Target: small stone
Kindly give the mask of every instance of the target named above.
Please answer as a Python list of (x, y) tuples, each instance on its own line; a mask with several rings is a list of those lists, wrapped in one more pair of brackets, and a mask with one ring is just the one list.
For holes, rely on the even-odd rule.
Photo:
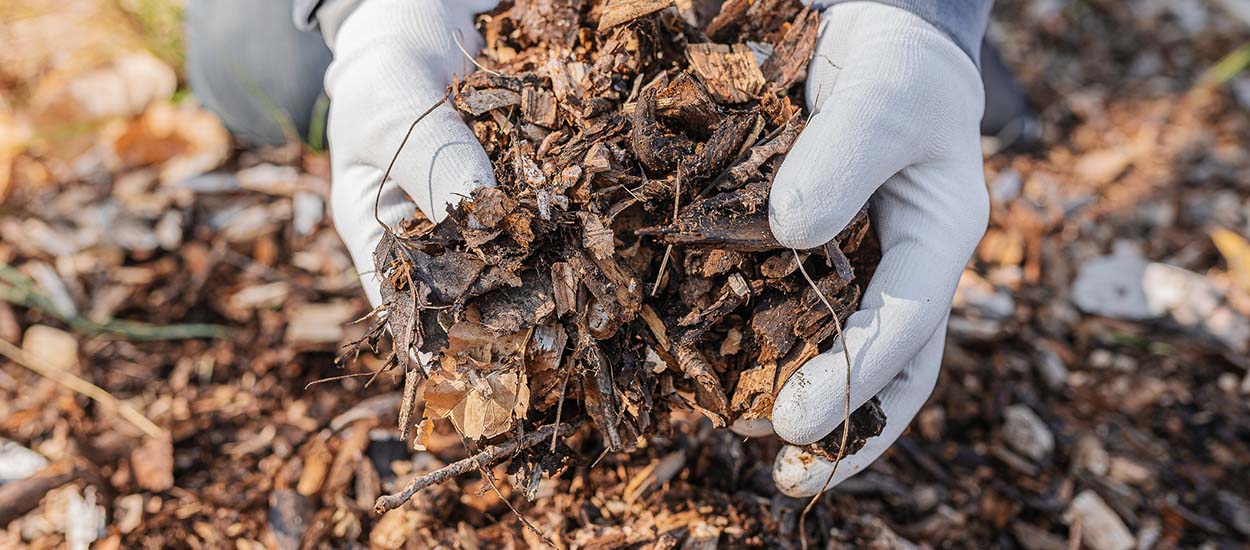
[(1111, 365), (1114, 370), (1122, 372), (1133, 372), (1137, 370), (1138, 364), (1137, 360), (1131, 356), (1120, 354), (1116, 354)]
[(1237, 392), (1239, 383), (1238, 377), (1232, 373), (1226, 372), (1221, 374), (1217, 379), (1217, 387), (1222, 391), (1229, 394), (1234, 394)]
[(299, 550), (301, 537), (308, 529), (315, 510), (311, 500), (292, 489), (276, 489), (271, 493), (268, 520), (270, 531), (274, 539), (274, 546), (279, 550)]
[(1027, 550), (1065, 550), (1069, 547), (1064, 539), (1039, 527), (1019, 521), (1012, 523), (1012, 534), (1020, 545)]
[(960, 279), (953, 302), (956, 307), (974, 314), (979, 318), (993, 320), (1004, 320), (1010, 318), (1015, 310), (1015, 304), (1010, 294), (1004, 290), (996, 288), (973, 270), (966, 269)]
[(0, 438), (0, 485), (9, 482), (25, 479), (33, 475), (39, 470), (48, 464), (48, 460), (42, 455), (10, 440)]
[(130, 464), (136, 481), (141, 488), (154, 492), (163, 492), (173, 487), (174, 483), (173, 470), (174, 464), (172, 443), (166, 439), (146, 438), (143, 444), (132, 451), (130, 457)]
[(22, 344), (22, 350), (28, 355), (43, 363), (43, 365), (60, 371), (73, 372), (77, 370), (78, 360), (78, 340), (72, 335), (64, 331), (45, 325), (32, 325), (25, 331)]
[(1097, 476), (1105, 476), (1110, 468), (1110, 457), (1100, 441), (1096, 436), (1086, 435), (1078, 441), (1073, 452), (1075, 464), (1086, 471)]
[(1049, 349), (1041, 348), (1039, 352), (1035, 365), (1039, 377), (1048, 388), (1052, 390), (1059, 390), (1066, 386), (1067, 378), (1069, 373), (1067, 367), (1057, 353)]
[(66, 547), (72, 550), (87, 550), (104, 531), (105, 521), (105, 509), (97, 504), (97, 497), (95, 488), (91, 486), (86, 487), (80, 497), (76, 488), (71, 487), (71, 491), (63, 509), (63, 530), (66, 541)]
[(293, 226), (297, 234), (302, 236), (310, 234), (322, 220), (324, 213), (324, 201), (319, 195), (308, 192), (297, 192), (293, 199)]
[(992, 200), (998, 204), (1005, 204), (1013, 200), (1020, 195), (1023, 186), (1021, 177), (1019, 173), (1012, 169), (1008, 169), (999, 173), (989, 184), (989, 189)]
[(917, 485), (912, 488), (908, 496), (909, 507), (917, 514), (926, 514), (938, 506), (942, 501), (942, 491), (933, 485)]
[(1093, 550), (1128, 550), (1134, 547), (1134, 538), (1119, 516), (1092, 490), (1084, 490), (1074, 498), (1064, 517), (1074, 529), (1079, 522), (1082, 542)]
[(285, 335), (285, 342), (298, 347), (332, 347), (340, 342), (344, 336), (344, 326), (358, 315), (357, 307), (348, 301), (324, 303), (306, 303), (293, 307), (289, 318), (289, 323)]
[(235, 175), (241, 188), (247, 190), (278, 196), (292, 196), (298, 187), (299, 173), (294, 167), (269, 164), (262, 164), (238, 171)]
[(369, 539), (371, 547), (383, 549), (398, 549), (403, 548), (405, 541), (409, 540), (418, 527), (418, 513), (402, 508), (398, 508), (385, 513), (370, 532)]
[(127, 534), (138, 528), (141, 523), (144, 512), (144, 496), (141, 494), (131, 494), (118, 498), (114, 503), (114, 523), (122, 534)]
[(1144, 276), (1149, 262), (1130, 247), (1120, 245), (1112, 255), (1090, 259), (1082, 265), (1071, 289), (1071, 301), (1084, 312), (1118, 319), (1139, 320), (1154, 319), (1164, 315), (1166, 310), (1148, 301), (1143, 283)]
[(1113, 363), (1115, 356), (1111, 351), (1104, 349), (1096, 349), (1089, 353), (1087, 361), (1090, 367), (1101, 369), (1109, 368)]
[(1052, 433), (1040, 417), (1025, 405), (1013, 405), (1004, 410), (1005, 422), (1003, 430), (1003, 436), (1007, 444), (1013, 449), (1036, 462), (1044, 460), (1054, 449), (1054, 438)]
[(169, 251), (176, 251), (182, 242), (184, 218), (182, 212), (175, 210), (169, 210), (164, 213), (154, 227), (154, 234), (157, 242), (162, 249)]
[(1220, 504), (1219, 508), (1227, 523), (1235, 530), (1239, 533), (1250, 538), (1250, 503), (1244, 498), (1227, 491), (1221, 490), (1217, 492), (1217, 499)]
[(1116, 456), (1111, 458), (1108, 471), (1108, 477), (1119, 482), (1132, 485), (1141, 486), (1148, 484), (1154, 477), (1153, 472), (1148, 468), (1128, 458)]
[(946, 417), (944, 408), (939, 403), (925, 407), (917, 417), (917, 424), (922, 436), (931, 441), (940, 441), (944, 428)]

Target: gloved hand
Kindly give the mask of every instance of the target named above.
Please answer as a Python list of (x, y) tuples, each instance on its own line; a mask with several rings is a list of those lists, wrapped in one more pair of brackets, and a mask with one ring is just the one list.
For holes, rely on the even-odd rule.
[[(375, 200), (382, 175), (412, 122), (443, 96), (454, 75), (464, 76), (475, 69), (456, 41), (473, 57), (481, 47), (481, 38), (473, 26), (474, 14), (491, 9), (499, 0), (364, 0), (338, 27), (332, 48), (335, 56), (326, 76), (326, 89), (331, 101), (328, 128), (332, 168), (331, 207), (335, 226), (351, 254), (370, 302), (375, 306), (382, 301), (371, 255), (385, 232), (374, 215)], [(454, 203), (477, 187), (496, 185), (491, 163), (475, 137), (448, 101), (416, 125), (384, 187), (377, 211), (379, 218), (393, 228), (417, 208), (435, 222), (446, 216), (446, 204)]]
[[(891, 6), (869, 2), (837, 4), (824, 11), (820, 37), (810, 66), (806, 98), (815, 114), (779, 170), (770, 197), (770, 226), (781, 244), (800, 249), (818, 247), (836, 236), (867, 201), (884, 255), (864, 295), (860, 310), (851, 316), (844, 330), (852, 357), (851, 405), (854, 410), (877, 394), (888, 420), (883, 433), (840, 463), (830, 487), (866, 468), (894, 442), (925, 402), (937, 381), (951, 300), (960, 275), (987, 225), (988, 208), (979, 138), (979, 123), (984, 105), (982, 83), (975, 63), (951, 38), (919, 16)], [(840, 341), (833, 349), (809, 361), (782, 387), (773, 410), (773, 428), (784, 440), (799, 445), (811, 443), (840, 428), (845, 412), (846, 365)], [(792, 496), (814, 495), (826, 483), (832, 464), (789, 445), (780, 452), (774, 467), (774, 480), (781, 491)]]

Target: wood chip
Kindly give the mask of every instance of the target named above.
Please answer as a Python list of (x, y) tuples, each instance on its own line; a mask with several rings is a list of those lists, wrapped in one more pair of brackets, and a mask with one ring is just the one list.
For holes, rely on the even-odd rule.
[(730, 103), (741, 103), (757, 98), (766, 81), (750, 49), (744, 44), (725, 45), (708, 43), (690, 45), (687, 50), (691, 68), (700, 78), (710, 93), (719, 101)]
[(613, 27), (627, 23), (659, 11), (673, 5), (673, 0), (610, 0), (603, 9), (598, 25), (598, 30), (602, 32)]

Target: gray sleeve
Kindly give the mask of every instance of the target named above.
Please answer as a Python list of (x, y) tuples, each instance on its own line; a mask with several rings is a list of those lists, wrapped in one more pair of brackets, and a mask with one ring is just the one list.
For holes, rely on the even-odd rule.
[(294, 0), (293, 4), (294, 18), (295, 26), (301, 30), (307, 31), (316, 29), (317, 25), (316, 12), (323, 0)]
[[(993, 0), (871, 0), (883, 4), (898, 7), (916, 14), (950, 36), (956, 43), (979, 67), (980, 63), (979, 54)], [(856, 0), (828, 0), (823, 4), (830, 5)]]
[(294, 0), (294, 20), (296, 27), (302, 30), (320, 30), (328, 46), (333, 49), (337, 31), (340, 25), (362, 0)]

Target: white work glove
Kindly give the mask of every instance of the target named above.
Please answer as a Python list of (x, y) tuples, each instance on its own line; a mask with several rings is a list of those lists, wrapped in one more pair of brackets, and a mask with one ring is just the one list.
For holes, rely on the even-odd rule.
[[(375, 199), (382, 176), (413, 120), (443, 97), (454, 76), (464, 76), (474, 69), (470, 59), (481, 48), (481, 38), (473, 26), (474, 14), (491, 9), (499, 0), (364, 0), (338, 27), (333, 46), (334, 58), (326, 74), (326, 88), (331, 101), (328, 125), (332, 172), (331, 206), (335, 227), (348, 248), (372, 306), (382, 302), (371, 254), (385, 232), (374, 216)], [(477, 187), (496, 185), (491, 165), (479, 142), (448, 101), (419, 123), (399, 155), (378, 203), (377, 215), (392, 228), (419, 209), (431, 220), (442, 220), (448, 204), (457, 202)]]
[[(982, 82), (974, 62), (947, 35), (918, 16), (898, 8), (871, 2), (854, 2), (834, 5), (824, 12), (816, 52), (809, 66), (806, 94), (813, 117), (778, 171), (769, 199), (771, 229), (782, 244), (799, 249), (815, 248), (834, 238), (866, 202), (882, 247), (882, 260), (864, 294), (860, 310), (852, 315), (844, 328), (852, 359), (851, 406), (853, 410), (878, 395), (888, 421), (883, 432), (840, 463), (830, 487), (865, 469), (896, 440), (930, 395), (939, 371), (951, 301), (960, 275), (986, 228), (988, 209), (978, 126), (984, 105)], [(799, 446), (817, 441), (840, 427), (845, 415), (846, 366), (841, 341), (833, 349), (809, 361), (792, 376), (780, 392), (773, 410), (773, 429), (783, 439)], [(780, 452), (774, 467), (774, 481), (782, 492), (792, 496), (811, 496), (825, 486), (832, 464), (789, 445)]]

